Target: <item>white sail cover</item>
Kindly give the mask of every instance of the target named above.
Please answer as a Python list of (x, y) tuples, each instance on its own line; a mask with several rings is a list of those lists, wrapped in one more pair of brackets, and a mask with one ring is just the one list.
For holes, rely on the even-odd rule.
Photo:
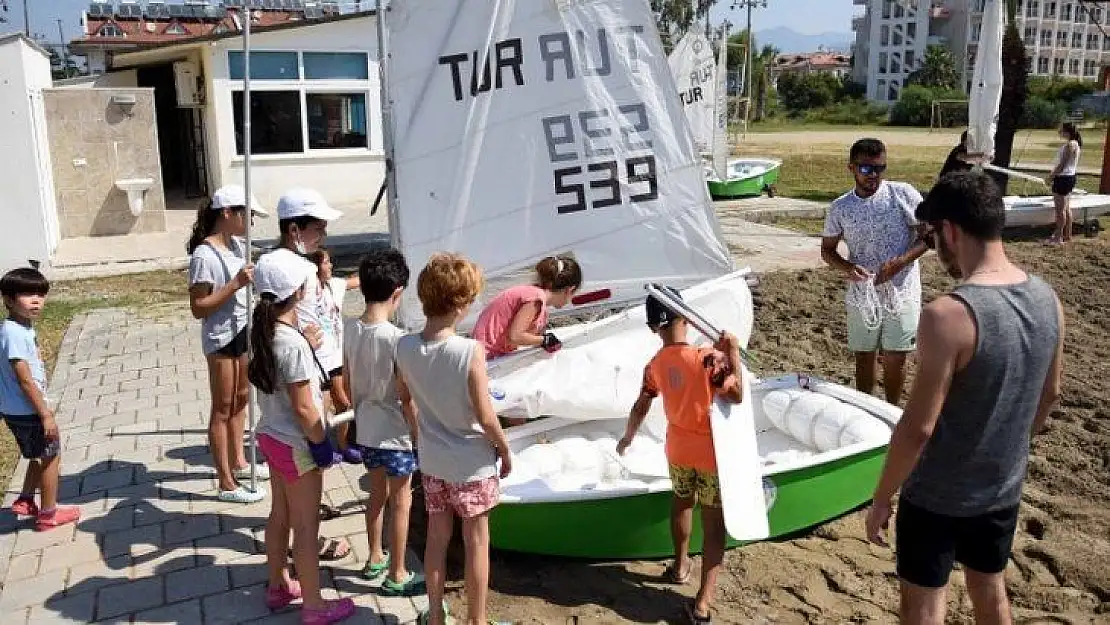
[(728, 134), (727, 63), (727, 38), (722, 37), (718, 52), (718, 62), (715, 77), (714, 120), (714, 128), (712, 158), (712, 166), (718, 179), (723, 181), (728, 179), (728, 159), (729, 155)]
[[(491, 288), (503, 288), (505, 280), (527, 280), (528, 269), (543, 256), (570, 251), (582, 265), (586, 282), (583, 292), (609, 288), (612, 303), (642, 299), (645, 281), (660, 281), (680, 287), (729, 272), (732, 262), (720, 235), (699, 162), (646, 0), (572, 2), (567, 0), (408, 0), (394, 4), (387, 16), (389, 51), (386, 93), (391, 105), (397, 206), (390, 233), (417, 272), (435, 251), (461, 252), (484, 268)], [(408, 290), (401, 311), (401, 323), (411, 328), (423, 321), (413, 288)]]
[(1002, 62), (1002, 46), (1005, 27), (1005, 11), (1004, 0), (985, 0), (981, 32), (976, 56), (969, 101), (968, 154), (979, 155), (988, 161), (993, 157), (995, 135), (1003, 85)]
[(709, 152), (713, 149), (716, 120), (715, 110), (717, 105), (716, 91), (717, 87), (716, 74), (717, 70), (712, 47), (703, 33), (696, 29), (687, 32), (672, 51), (668, 61), (675, 80), (686, 118), (689, 122), (696, 148), (700, 152)]

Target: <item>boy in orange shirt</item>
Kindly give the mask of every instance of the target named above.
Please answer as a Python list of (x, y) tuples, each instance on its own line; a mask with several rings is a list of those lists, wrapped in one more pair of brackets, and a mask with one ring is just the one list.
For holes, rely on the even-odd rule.
[[(694, 602), (685, 607), (690, 622), (696, 625), (710, 623), (709, 611), (716, 591), (716, 579), (721, 567), (727, 537), (722, 509), (715, 454), (710, 427), (710, 412), (715, 395), (738, 404), (742, 398), (741, 380), (734, 372), (740, 370), (739, 342), (733, 334), (723, 333), (715, 348), (698, 348), (686, 343), (688, 325), (685, 319), (673, 313), (650, 295), (645, 304), (648, 325), (662, 340), (664, 345), (646, 366), (641, 393), (632, 408), (624, 437), (618, 442), (617, 453), (623, 455), (646, 416), (655, 397), (662, 394), (668, 423), (665, 447), (674, 495), (671, 517), (671, 526), (675, 549), (675, 561), (664, 573), (670, 582), (682, 584), (690, 578), (693, 564), (688, 556), (694, 505), (700, 502), (703, 528), (703, 562), (700, 587)], [(678, 293), (665, 286), (677, 299)]]

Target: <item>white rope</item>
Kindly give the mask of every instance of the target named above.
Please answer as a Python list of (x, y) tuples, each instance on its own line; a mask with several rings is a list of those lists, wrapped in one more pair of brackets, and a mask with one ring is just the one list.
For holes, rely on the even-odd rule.
[(878, 329), (886, 316), (897, 316), (904, 310), (908, 302), (899, 289), (888, 280), (876, 287), (873, 276), (864, 280), (851, 283), (848, 287), (846, 297), (846, 304), (858, 310), (864, 326), (869, 330)]

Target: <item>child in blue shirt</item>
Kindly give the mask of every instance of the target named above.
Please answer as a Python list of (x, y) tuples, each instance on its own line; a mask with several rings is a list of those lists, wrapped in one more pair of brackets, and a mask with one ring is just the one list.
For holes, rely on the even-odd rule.
[[(20, 495), (12, 505), (13, 513), (23, 516), (36, 516), (36, 530), (43, 531), (77, 521), (81, 515), (78, 506), (57, 506), (57, 495), (60, 466), (60, 444), (58, 427), (45, 398), (46, 380), (45, 367), (38, 350), (33, 322), (40, 317), (50, 284), (39, 271), (29, 267), (12, 270), (0, 278), (0, 291), (8, 316), (0, 326), (0, 351), (4, 357), (0, 361), (0, 414), (17, 442), (22, 456), (30, 460)], [(36, 490), (40, 491), (41, 506), (36, 505), (34, 498)]]

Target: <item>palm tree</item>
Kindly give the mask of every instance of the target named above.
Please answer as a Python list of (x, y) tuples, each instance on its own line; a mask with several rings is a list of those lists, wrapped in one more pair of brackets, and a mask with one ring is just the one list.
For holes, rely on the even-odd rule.
[[(1013, 143), (1022, 114), (1027, 95), (1028, 62), (1026, 58), (1024, 44), (1016, 27), (1017, 0), (1006, 0), (1007, 24), (1003, 41), (1002, 61), (1003, 65), (1003, 88), (995, 139), (995, 152), (993, 163), (1001, 167), (1009, 167), (1012, 155)], [(1005, 194), (1009, 177), (1004, 174), (991, 172)]]
[(768, 97), (772, 89), (770, 73), (773, 62), (780, 52), (776, 47), (768, 44), (761, 48), (759, 54), (753, 57), (752, 65), (755, 72), (753, 75), (754, 89), (756, 96), (756, 101), (754, 113), (754, 121), (760, 121), (764, 118)]

